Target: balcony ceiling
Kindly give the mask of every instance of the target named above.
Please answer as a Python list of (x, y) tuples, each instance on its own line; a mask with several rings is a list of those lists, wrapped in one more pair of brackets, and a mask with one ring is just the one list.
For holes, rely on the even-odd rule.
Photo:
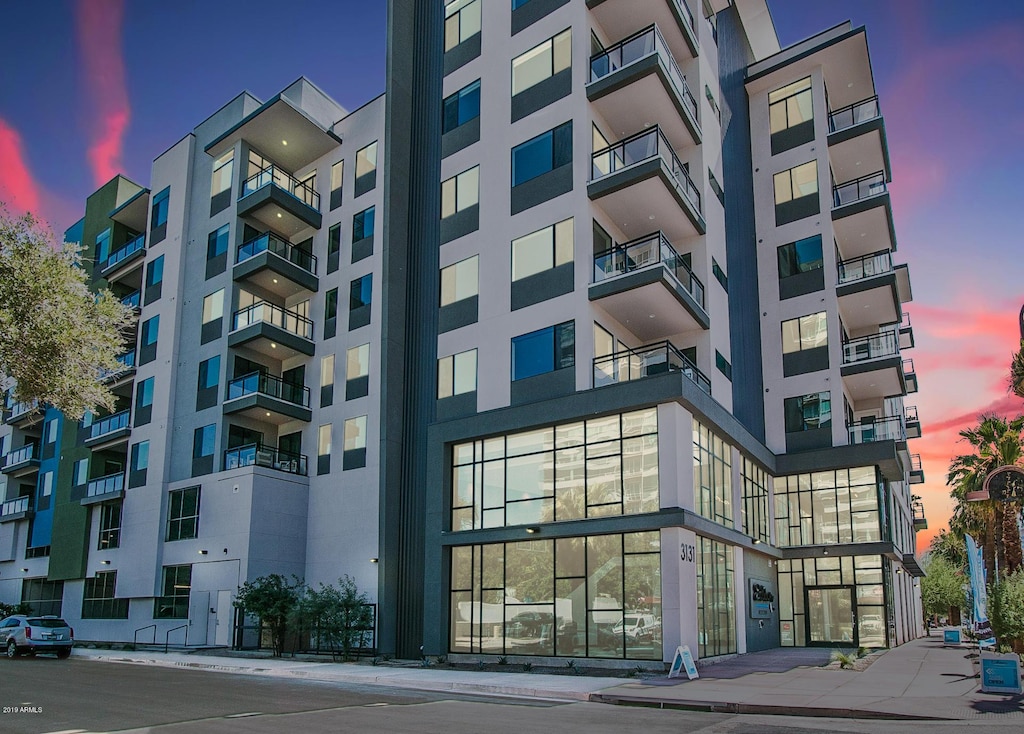
[(141, 233), (146, 231), (147, 225), (150, 194), (150, 189), (142, 189), (107, 215), (112, 220), (122, 224), (132, 231)]
[(676, 247), (685, 246), (684, 240), (699, 234), (681, 207), (676, 194), (659, 175), (654, 175), (640, 181), (626, 185), (595, 200), (621, 230), (626, 239), (630, 240), (660, 229)]
[(213, 157), (218, 157), (242, 139), (272, 161), (292, 173), (297, 172), (341, 143), (340, 137), (322, 127), (284, 97), (278, 96), (265, 104), (208, 145), (204, 150)]
[(673, 7), (673, 0), (632, 0), (625, 2), (618, 0), (589, 0), (588, 5), (604, 32), (609, 43), (615, 43), (649, 26), (653, 23), (657, 25), (677, 62), (683, 66), (696, 56), (683, 29), (678, 11)]
[(869, 330), (880, 325), (894, 323), (900, 321), (901, 311), (895, 301), (892, 283), (892, 274), (863, 280), (865, 289), (846, 295), (839, 295), (838, 304), (843, 324), (850, 333), (859, 333), (863, 330)]
[[(685, 150), (697, 144), (673, 99), (673, 93), (668, 90), (658, 71), (626, 84), (593, 101), (593, 107), (605, 122), (604, 130), (612, 139), (619, 140), (657, 125), (661, 128), (674, 150), (685, 159)], [(614, 74), (630, 74), (628, 65)]]
[(842, 142), (829, 146), (829, 157), (834, 179), (838, 182), (851, 181), (878, 171), (885, 171), (888, 179), (888, 162), (885, 154), (882, 128), (876, 127)]
[(300, 234), (308, 230), (311, 236), (313, 232), (308, 223), (271, 199), (267, 199), (259, 206), (244, 214), (262, 223), (263, 228), (283, 235), (286, 240), (297, 240)]
[(834, 232), (842, 258), (848, 260), (885, 249), (894, 250), (896, 243), (892, 240), (889, 222), (889, 209), (885, 206), (877, 206), (862, 212), (833, 221)]
[[(601, 297), (596, 303), (644, 343), (701, 332), (704, 328), (670, 290), (670, 284), (660, 281)], [(666, 281), (670, 276), (666, 273), (661, 277)]]
[[(843, 383), (853, 403), (903, 394), (903, 388), (899, 374), (901, 369), (898, 359), (893, 365), (893, 360), (880, 360), (872, 366), (877, 368), (851, 374), (843, 374)], [(866, 365), (860, 368), (865, 369)]]

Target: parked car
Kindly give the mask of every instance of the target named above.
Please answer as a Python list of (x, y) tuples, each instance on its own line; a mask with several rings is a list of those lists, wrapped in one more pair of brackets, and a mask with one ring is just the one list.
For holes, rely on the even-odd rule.
[(876, 614), (865, 614), (860, 621), (861, 630), (865, 632), (879, 632), (883, 630), (883, 623), (880, 615)]
[(660, 635), (660, 621), (650, 614), (640, 613), (627, 613), (612, 629), (613, 634), (620, 635), (625, 631), (626, 638), (632, 641), (651, 640)]
[(0, 645), (5, 651), (7, 657), (12, 659), (23, 653), (53, 653), (59, 658), (66, 658), (70, 656), (73, 645), (74, 630), (61, 618), (54, 616), (37, 616), (13, 615), (0, 621)]

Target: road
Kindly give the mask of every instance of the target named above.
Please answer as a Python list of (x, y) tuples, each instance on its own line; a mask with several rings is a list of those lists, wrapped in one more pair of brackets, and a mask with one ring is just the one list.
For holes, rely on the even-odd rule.
[(0, 731), (4, 734), (32, 734), (127, 731), (151, 734), (277, 734), (281, 732), (324, 734), (342, 732), (385, 732), (396, 734), (518, 734), (535, 731), (561, 732), (671, 734), (698, 732), (705, 734), (950, 734), (1020, 730), (1020, 720), (1008, 720), (1001, 724), (832, 720), (791, 717), (744, 716), (612, 706), (592, 703), (562, 703), (477, 697), (205, 671), (74, 659), (61, 661), (48, 657), (0, 660)]

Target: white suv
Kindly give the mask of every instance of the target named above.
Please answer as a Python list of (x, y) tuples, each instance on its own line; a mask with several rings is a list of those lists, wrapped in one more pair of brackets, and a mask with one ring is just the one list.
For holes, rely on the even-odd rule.
[(7, 657), (13, 659), (23, 652), (32, 653), (54, 653), (59, 658), (68, 658), (71, 654), (73, 643), (73, 629), (62, 619), (55, 616), (30, 617), (25, 615), (14, 615), (0, 621), (0, 645), (5, 651)]
[(660, 623), (653, 615), (644, 613), (627, 613), (612, 629), (613, 634), (620, 635), (625, 631), (627, 639), (636, 641), (654, 639), (656, 635), (660, 634)]

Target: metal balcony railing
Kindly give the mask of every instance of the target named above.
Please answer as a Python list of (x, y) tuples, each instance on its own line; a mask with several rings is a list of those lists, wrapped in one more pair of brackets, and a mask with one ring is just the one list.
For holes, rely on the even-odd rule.
[(3, 467), (9, 467), (35, 458), (36, 445), (30, 443), (10, 452), (4, 456), (3, 463)]
[(925, 513), (923, 504), (919, 499), (911, 503), (911, 506), (913, 521), (918, 522), (926, 522)]
[(243, 185), (239, 199), (242, 198), (268, 185), (273, 185), (284, 191), (315, 210), (320, 211), (320, 198), (318, 193), (308, 184), (299, 181), (283, 170), (275, 166), (268, 166), (246, 180)]
[(130, 416), (130, 410), (126, 409), (115, 414), (109, 416), (92, 424), (90, 431), (90, 440), (99, 438), (103, 436), (120, 430), (128, 427)]
[(308, 387), (287, 382), (278, 377), (258, 372), (254, 372), (231, 380), (228, 384), (227, 401), (253, 394), (262, 394), (297, 405), (308, 408), (310, 404), (310, 391)]
[(708, 378), (694, 365), (692, 361), (669, 341), (663, 341), (633, 349), (624, 349), (612, 354), (595, 358), (593, 364), (594, 387), (635, 380), (672, 372), (681, 372), (699, 386), (707, 394), (711, 395), (711, 384)]
[(278, 306), (263, 301), (259, 301), (248, 307), (235, 312), (233, 316), (233, 331), (258, 323), (268, 323), (298, 336), (311, 340), (313, 333), (313, 322), (309, 319), (296, 313)]
[(31, 497), (25, 496), (6, 501), (0, 506), (0, 517), (12, 515), (23, 512), (27, 512), (30, 508), (31, 504)]
[(833, 209), (880, 194), (885, 193), (887, 189), (884, 172), (880, 171), (875, 173), (866, 175), (845, 183), (833, 186)]
[(10, 412), (9, 420), (15, 420), (38, 409), (39, 405), (37, 400), (13, 402), (8, 397), (8, 408)]
[(635, 164), (659, 157), (669, 169), (681, 193), (694, 207), (698, 213), (702, 213), (700, 193), (690, 178), (687, 170), (658, 126), (626, 138), (592, 155), (592, 180), (598, 180)]
[(121, 262), (133, 254), (145, 248), (145, 233), (139, 235), (117, 250), (109, 255), (103, 266), (104, 270), (113, 266)]
[(877, 252), (848, 260), (839, 261), (838, 266), (839, 285), (887, 273), (892, 272), (891, 252), (887, 250)]
[(877, 95), (833, 111), (829, 115), (829, 132), (833, 133), (879, 117), (880, 113)]
[(907, 406), (905, 409), (905, 419), (907, 423), (914, 422), (920, 422), (918, 415), (918, 410), (916, 406)]
[(141, 305), (141, 292), (137, 290), (130, 293), (121, 299), (122, 304), (133, 309), (138, 309)]
[(257, 237), (239, 246), (236, 255), (236, 264), (241, 263), (263, 252), (268, 251), (312, 274), (316, 274), (317, 264), (317, 258), (310, 253), (304, 251), (270, 233), (263, 233)]
[(124, 480), (125, 478), (123, 473), (116, 473), (90, 480), (87, 484), (87, 497), (98, 497), (122, 491), (124, 488)]
[(868, 360), (890, 357), (899, 355), (899, 347), (898, 336), (893, 330), (849, 340), (843, 343), (843, 364), (851, 364)]
[(672, 0), (675, 6), (676, 5), (687, 20), (692, 29), (696, 30), (695, 21), (694, 17), (684, 0)]
[(911, 472), (922, 472), (922, 466), (920, 454), (912, 454), (910, 456)]
[(848, 425), (849, 444), (860, 444), (891, 440), (896, 441), (902, 441), (906, 440), (905, 426), (902, 418), (898, 416), (891, 416), (871, 421), (858, 420)]
[(698, 106), (688, 87), (685, 76), (680, 69), (659, 29), (654, 24), (607, 48), (592, 57), (590, 63), (590, 81), (596, 81), (652, 54), (658, 54), (663, 61), (671, 82), (696, 122), (698, 118)]
[(903, 371), (905, 375), (915, 374), (915, 370), (913, 360), (908, 358), (902, 361), (902, 365)]
[(103, 369), (100, 373), (100, 380), (106, 380), (133, 369), (136, 367), (136, 353), (133, 351), (122, 354), (116, 358), (120, 366), (112, 370)]
[(659, 231), (620, 245), (615, 246), (612, 250), (594, 256), (594, 283), (599, 282), (660, 263), (666, 266), (683, 288), (688, 291), (697, 303), (704, 309), (704, 285), (693, 273), (662, 232)]
[(307, 475), (307, 456), (279, 450), (271, 447), (265, 447), (260, 444), (250, 444), (227, 450), (224, 455), (224, 471), (249, 466), (261, 466), (303, 476)]

